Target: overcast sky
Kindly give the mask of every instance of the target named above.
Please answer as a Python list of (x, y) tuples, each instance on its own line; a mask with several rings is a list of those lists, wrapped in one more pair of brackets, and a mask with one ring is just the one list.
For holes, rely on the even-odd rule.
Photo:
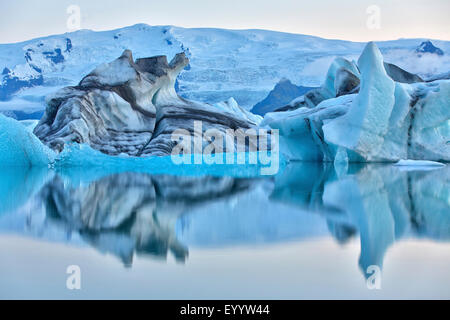
[[(266, 29), (321, 36), (322, 37), (359, 41), (396, 39), (401, 38), (424, 38), (450, 40), (450, 0), (279, 0), (116, 0), (0, 0), (0, 43), (16, 42), (47, 35), (69, 32), (67, 25), (68, 14), (66, 9), (71, 5), (78, 5), (81, 10), (81, 29), (108, 30), (140, 23), (146, 23), (150, 25), (173, 25), (185, 27), (214, 27), (234, 29)], [(379, 20), (373, 4), (380, 8)]]

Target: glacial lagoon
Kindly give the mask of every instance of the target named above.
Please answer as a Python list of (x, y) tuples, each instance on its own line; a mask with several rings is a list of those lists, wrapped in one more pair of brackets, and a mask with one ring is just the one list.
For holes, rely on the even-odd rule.
[[(286, 299), (319, 298), (333, 299), (450, 298), (450, 168), (404, 168), (386, 164), (354, 165), (335, 167), (331, 164), (297, 162), (288, 164), (275, 176), (259, 176), (256, 170), (212, 171), (209, 175), (193, 174), (208, 171), (200, 168), (174, 173), (169, 170), (109, 170), (98, 168), (1, 168), (0, 176), (0, 298), (36, 298), (89, 299), (93, 298), (154, 299)], [(67, 268), (71, 265), (79, 266), (81, 271), (81, 290), (70, 290), (66, 288)], [(370, 287), (374, 266), (380, 270), (379, 288)]]

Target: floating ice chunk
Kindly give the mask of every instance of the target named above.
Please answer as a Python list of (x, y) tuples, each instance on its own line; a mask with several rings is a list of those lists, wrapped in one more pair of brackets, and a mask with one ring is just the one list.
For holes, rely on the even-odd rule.
[(445, 167), (446, 165), (442, 163), (433, 161), (421, 160), (401, 160), (394, 165), (399, 166), (430, 166)]
[[(336, 163), (357, 162), (395, 162), (401, 159), (411, 159), (441, 161), (446, 162), (450, 161), (450, 80), (440, 80), (429, 83), (396, 83), (388, 73), (381, 53), (374, 43), (369, 43), (364, 50), (358, 62), (361, 73), (361, 83), (357, 94), (345, 94), (336, 98), (328, 98), (310, 109), (301, 106), (309, 106), (307, 95), (296, 100), (296, 110), (267, 114), (261, 124), (280, 130), (280, 151), (292, 160), (332, 161)], [(312, 96), (317, 97), (322, 92), (330, 92), (337, 88), (344, 92), (356, 84), (348, 72), (352, 65), (344, 60), (335, 60), (330, 68), (324, 86), (313, 92)], [(338, 69), (335, 73), (337, 66), (347, 64), (347, 69)], [(400, 69), (394, 69), (398, 72), (405, 72)]]
[(425, 171), (439, 169), (445, 167), (446, 167), (446, 165), (442, 163), (433, 161), (421, 160), (401, 160), (395, 164), (393, 165), (400, 168), (400, 170), (405, 171)]
[(313, 109), (299, 108), (293, 111), (267, 113), (261, 124), (280, 129), (280, 141), (281, 151), (290, 160), (332, 161), (336, 163), (355, 162), (395, 162), (405, 158), (446, 162), (450, 162), (450, 80), (441, 80), (430, 83), (422, 83), (406, 84), (392, 81), (386, 73), (379, 50), (373, 44), (369, 44), (359, 61), (363, 75), (363, 84), (359, 94), (347, 95), (323, 101)]

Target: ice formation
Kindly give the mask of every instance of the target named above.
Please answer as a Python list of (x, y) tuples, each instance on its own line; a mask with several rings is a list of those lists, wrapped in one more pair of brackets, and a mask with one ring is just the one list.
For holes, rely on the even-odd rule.
[(447, 166), (444, 164), (439, 162), (424, 160), (401, 160), (393, 165), (402, 171), (425, 171), (438, 170)]
[(445, 167), (446, 165), (442, 163), (433, 161), (421, 160), (401, 160), (394, 165), (399, 166), (410, 166), (429, 167)]
[(406, 73), (395, 67), (388, 67), (389, 75), (380, 51), (374, 43), (369, 42), (358, 61), (361, 82), (356, 93), (352, 90), (336, 98), (336, 88), (349, 87), (338, 80), (345, 79), (353, 81), (351, 76), (336, 76), (338, 67), (345, 64), (345, 70), (354, 74), (348, 61), (335, 61), (330, 68), (325, 83), (320, 90), (320, 100), (327, 95), (315, 108), (305, 96), (292, 112), (268, 113), (261, 124), (280, 129), (281, 139), (280, 143), (282, 151), (289, 159), (344, 162), (394, 162), (404, 159), (443, 161), (450, 161), (450, 80), (441, 80), (427, 83), (417, 82)]
[(178, 96), (174, 88), (177, 75), (190, 63), (184, 53), (177, 54), (169, 64), (165, 56), (139, 59), (134, 62), (131, 52), (126, 50), (121, 57), (110, 63), (99, 66), (82, 80), (78, 86), (64, 88), (48, 98), (46, 112), (33, 132), (47, 145), (57, 151), (62, 151), (66, 145), (71, 143), (88, 144), (93, 148), (110, 155), (126, 154), (132, 156), (169, 155), (176, 144), (171, 138), (174, 130), (183, 130), (190, 133), (194, 131), (194, 121), (201, 121), (203, 130), (214, 129), (223, 137), (227, 129), (248, 129), (256, 126), (262, 118), (239, 107), (234, 99), (213, 106), (208, 104), (189, 101)]
[(330, 161), (334, 158), (327, 146), (323, 138), (322, 126), (328, 121), (338, 118), (346, 113), (356, 95), (345, 95), (340, 97), (326, 100), (318, 106), (314, 108), (301, 108), (291, 111), (270, 113), (266, 114), (261, 126), (269, 126), (274, 129), (278, 129), (280, 134), (280, 151), (289, 159), (293, 160), (316, 161)]
[(54, 156), (54, 152), (49, 149), (41, 143), (41, 142), (29, 129), (16, 120), (6, 117), (0, 114), (0, 164), (10, 166), (46, 166), (53, 161)]
[[(49, 97), (45, 115), (33, 130), (38, 138), (52, 149), (59, 152), (71, 144), (86, 145), (107, 155), (141, 157), (169, 155), (176, 144), (172, 139), (172, 133), (179, 128), (192, 135), (195, 121), (201, 121), (203, 132), (213, 128), (222, 138), (228, 129), (245, 129), (271, 128), (280, 130), (280, 145), (282, 154), (291, 160), (328, 161), (337, 163), (356, 162), (396, 162), (402, 159), (426, 160), (446, 162), (450, 161), (450, 80), (440, 80), (426, 82), (395, 66), (385, 63), (381, 53), (374, 43), (368, 43), (357, 63), (341, 58), (334, 59), (322, 86), (297, 99), (290, 111), (267, 113), (264, 119), (245, 110), (233, 99), (213, 105), (190, 101), (179, 97), (174, 88), (177, 76), (190, 62), (184, 53), (179, 54), (170, 62), (163, 56), (133, 60), (131, 52), (127, 50), (115, 61), (101, 65), (81, 80), (78, 86), (64, 88)], [(3, 150), (13, 150), (3, 156), (3, 164), (45, 164), (52, 163), (54, 155), (29, 132), (35, 123), (24, 123), (28, 128), (3, 117), (1, 123), (6, 127), (1, 141)], [(236, 152), (239, 139), (231, 150), (224, 148), (224, 152)], [(57, 161), (64, 162), (66, 158), (64, 154)]]

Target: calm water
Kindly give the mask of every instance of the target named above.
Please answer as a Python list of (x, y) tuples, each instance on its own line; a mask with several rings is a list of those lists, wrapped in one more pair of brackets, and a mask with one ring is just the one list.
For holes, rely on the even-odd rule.
[[(335, 168), (331, 165), (304, 163), (290, 164), (274, 177), (195, 176), (125, 172), (121, 170), (113, 172), (97, 169), (70, 169), (48, 170), (13, 168), (0, 170), (0, 298), (65, 298), (223, 299), (380, 298), (450, 298), (450, 169), (446, 168), (429, 171), (409, 171), (389, 165), (365, 165)], [(66, 267), (77, 264), (81, 269), (82, 290), (67, 290), (66, 285)], [(366, 272), (371, 265), (382, 269), (380, 290), (369, 290), (366, 281), (373, 274)]]

